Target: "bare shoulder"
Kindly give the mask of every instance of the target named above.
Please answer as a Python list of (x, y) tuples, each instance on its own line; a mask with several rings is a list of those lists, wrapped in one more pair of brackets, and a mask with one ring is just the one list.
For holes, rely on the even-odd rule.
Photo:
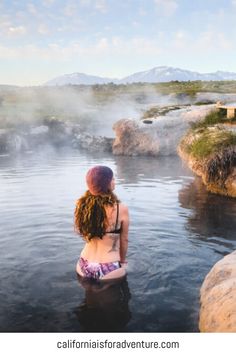
[(122, 203), (119, 204), (120, 212), (121, 214), (125, 216), (128, 216), (129, 212), (128, 207), (126, 204)]

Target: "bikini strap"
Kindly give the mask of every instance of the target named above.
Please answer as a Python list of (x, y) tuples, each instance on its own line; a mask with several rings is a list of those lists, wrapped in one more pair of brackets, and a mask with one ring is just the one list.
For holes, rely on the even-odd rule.
[(117, 201), (117, 215), (116, 219), (115, 230), (117, 230), (118, 223), (119, 213), (119, 204)]

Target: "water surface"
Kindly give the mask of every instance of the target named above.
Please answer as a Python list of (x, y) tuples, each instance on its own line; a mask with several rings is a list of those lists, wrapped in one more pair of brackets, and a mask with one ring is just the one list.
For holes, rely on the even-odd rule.
[[(236, 248), (236, 200), (209, 194), (199, 179), (195, 179), (189, 169), (184, 166), (178, 157), (155, 158), (141, 157), (117, 157), (110, 155), (90, 154), (73, 151), (57, 151), (49, 150), (12, 158), (5, 156), (0, 157), (0, 211), (1, 215), (0, 262), (0, 332), (65, 332), (94, 331), (193, 332), (198, 331), (199, 289), (205, 276), (216, 261)], [(98, 285), (84, 284), (76, 277), (75, 266), (84, 241), (73, 233), (73, 214), (75, 201), (85, 190), (84, 176), (88, 169), (95, 164), (109, 165), (114, 171), (117, 183), (116, 194), (129, 206), (131, 219), (128, 258), (128, 275), (125, 281), (105, 288)]]

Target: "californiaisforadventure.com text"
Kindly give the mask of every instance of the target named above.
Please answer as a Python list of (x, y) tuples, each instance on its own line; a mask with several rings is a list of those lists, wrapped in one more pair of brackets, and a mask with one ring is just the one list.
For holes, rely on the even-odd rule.
[(172, 341), (143, 341), (145, 340), (137, 341), (129, 341), (125, 340), (119, 341), (112, 341), (107, 339), (105, 340), (96, 340), (80, 341), (73, 339), (65, 341), (57, 341), (57, 349), (179, 349), (180, 346), (178, 341), (170, 342)]

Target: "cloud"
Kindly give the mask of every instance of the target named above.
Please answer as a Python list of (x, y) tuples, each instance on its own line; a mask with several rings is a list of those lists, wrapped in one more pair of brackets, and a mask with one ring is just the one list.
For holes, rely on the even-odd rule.
[(165, 38), (166, 47), (162, 49), (174, 53), (175, 49), (187, 55), (195, 53), (196, 57), (208, 53), (216, 53), (216, 55), (226, 51), (230, 52), (235, 50), (235, 45), (234, 41), (229, 39), (223, 32), (213, 29), (200, 32), (197, 36), (185, 31), (181, 30), (176, 31), (169, 39)]
[(194, 45), (195, 47), (204, 52), (214, 51), (218, 51), (220, 53), (221, 50), (225, 50), (230, 51), (234, 50), (235, 44), (222, 32), (217, 32), (214, 30), (211, 30), (200, 33), (199, 36)]
[(101, 38), (95, 46), (95, 48), (96, 48), (100, 51), (106, 51), (109, 47), (108, 39), (106, 38)]
[(179, 49), (183, 49), (188, 47), (189, 43), (190, 42), (191, 42), (189, 34), (185, 31), (181, 30), (177, 30), (174, 34), (173, 42), (172, 43), (174, 47), (174, 48)]
[(135, 37), (129, 40), (125, 40), (119, 37), (115, 37), (110, 40), (105, 37), (98, 39), (95, 43), (88, 45), (84, 45), (78, 42), (74, 42), (67, 45), (67, 46), (56, 43), (51, 43), (44, 47), (42, 47), (35, 45), (24, 45), (16, 47), (0, 46), (0, 59), (14, 59), (29, 60), (33, 59), (52, 60), (57, 62), (64, 61), (77, 57), (81, 57), (85, 58), (89, 56), (94, 58), (105, 57), (108, 55), (127, 55), (134, 55), (142, 56), (147, 54), (154, 55), (160, 53), (160, 49), (155, 42), (141, 37)]
[(12, 24), (12, 23), (9, 17), (7, 16), (1, 16), (0, 21), (0, 34), (1, 34), (5, 37), (18, 37), (23, 36), (27, 34), (27, 30), (25, 26), (21, 25), (16, 26)]
[(178, 5), (177, 1), (173, 0), (154, 0), (154, 2), (156, 6), (157, 11), (162, 14), (166, 16), (172, 16), (176, 11), (178, 7)]
[[(134, 61), (163, 56), (172, 57), (181, 53), (182, 56), (191, 54), (197, 57), (202, 53), (221, 53), (227, 51), (230, 53), (236, 50), (234, 41), (227, 38), (223, 32), (219, 31), (203, 31), (197, 36), (181, 30), (168, 34), (161, 32), (156, 34), (156, 38), (152, 39), (141, 36), (137, 36), (126, 39), (120, 36), (114, 36), (111, 38), (101, 37), (92, 43), (88, 44), (84, 42), (75, 41), (65, 44), (53, 42), (43, 47), (35, 44), (27, 45), (20, 45), (16, 47), (5, 45), (0, 46), (0, 59), (38, 60), (38, 59), (56, 63), (69, 61), (77, 58), (81, 60), (86, 60), (86, 58), (93, 58), (95, 64), (98, 60), (110, 58), (111, 61), (116, 59), (124, 60), (127, 58)], [(42, 23), (41, 34), (46, 34), (47, 29)], [(18, 32), (23, 31), (19, 27)], [(17, 27), (14, 31), (17, 32)]]

